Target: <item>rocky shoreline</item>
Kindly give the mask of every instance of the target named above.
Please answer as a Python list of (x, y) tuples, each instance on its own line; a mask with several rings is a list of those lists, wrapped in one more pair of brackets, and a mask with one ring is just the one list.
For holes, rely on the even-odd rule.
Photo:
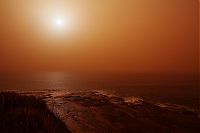
[(48, 95), (45, 99), (50, 108), (57, 115), (63, 120), (72, 132), (78, 132), (92, 133), (113, 132), (117, 133), (130, 132), (153, 133), (158, 132), (167, 133), (171, 132), (178, 133), (180, 132), (185, 133), (198, 133), (200, 130), (200, 120), (197, 113), (191, 110), (184, 108), (179, 108), (167, 106), (161, 106), (144, 101), (140, 99), (136, 99), (129, 102), (125, 99), (113, 96), (108, 96), (95, 92), (82, 92), (78, 93), (68, 93), (61, 95)]

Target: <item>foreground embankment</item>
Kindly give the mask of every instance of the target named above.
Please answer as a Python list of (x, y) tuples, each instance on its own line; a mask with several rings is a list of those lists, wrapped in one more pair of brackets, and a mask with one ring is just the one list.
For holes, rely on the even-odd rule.
[(27, 96), (9, 92), (1, 92), (0, 95), (0, 133), (67, 133), (71, 132), (69, 130), (63, 122), (57, 117), (56, 117), (52, 111), (50, 111), (44, 100), (38, 99), (33, 96)]

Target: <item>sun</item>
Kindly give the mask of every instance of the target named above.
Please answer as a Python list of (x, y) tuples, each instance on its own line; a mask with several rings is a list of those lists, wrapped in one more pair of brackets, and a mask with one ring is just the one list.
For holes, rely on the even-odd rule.
[(64, 28), (65, 24), (65, 22), (63, 18), (55, 18), (53, 21), (54, 27), (57, 28)]
[(62, 27), (64, 25), (64, 21), (62, 19), (59, 19), (55, 20), (55, 25), (59, 27)]
[(72, 18), (68, 16), (63, 16), (65, 17), (55, 17), (53, 20), (53, 24), (55, 29), (72, 30), (70, 29), (73, 27)]

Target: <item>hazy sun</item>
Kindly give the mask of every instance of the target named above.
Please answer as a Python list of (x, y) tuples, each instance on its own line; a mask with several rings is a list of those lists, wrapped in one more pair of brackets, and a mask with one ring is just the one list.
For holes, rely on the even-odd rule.
[(54, 18), (53, 23), (55, 28), (69, 30), (73, 27), (72, 22), (72, 18), (68, 16), (64, 16), (66, 17), (58, 17)]
[(64, 25), (64, 21), (61, 19), (56, 19), (55, 21), (55, 25), (59, 27), (62, 27)]

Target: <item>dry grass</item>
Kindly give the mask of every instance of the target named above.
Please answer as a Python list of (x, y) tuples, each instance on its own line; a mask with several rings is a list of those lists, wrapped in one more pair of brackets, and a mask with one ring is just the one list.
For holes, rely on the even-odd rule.
[(70, 132), (63, 122), (54, 115), (48, 108), (46, 104), (43, 100), (39, 99), (34, 98), (36, 97), (30, 96), (26, 96), (8, 92), (1, 92), (0, 95), (0, 133), (68, 133)]

